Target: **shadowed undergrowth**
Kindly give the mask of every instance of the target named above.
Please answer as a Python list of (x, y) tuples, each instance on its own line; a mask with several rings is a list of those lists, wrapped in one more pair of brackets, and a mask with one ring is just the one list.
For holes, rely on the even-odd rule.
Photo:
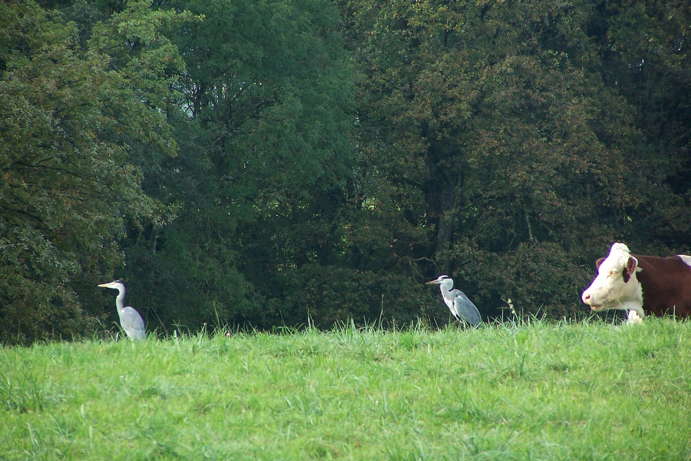
[(532, 459), (687, 460), (691, 401), (689, 385), (689, 323), (648, 318), (643, 326), (620, 326), (603, 323), (550, 323), (538, 321), (488, 326), (473, 331), (453, 327), (434, 332), (421, 327), (392, 332), (371, 328), (342, 327), (326, 333), (311, 329), (289, 334), (198, 335), (134, 343), (98, 341), (3, 348), (0, 354), (0, 449), (3, 459), (149, 459), (153, 457), (193, 459)]

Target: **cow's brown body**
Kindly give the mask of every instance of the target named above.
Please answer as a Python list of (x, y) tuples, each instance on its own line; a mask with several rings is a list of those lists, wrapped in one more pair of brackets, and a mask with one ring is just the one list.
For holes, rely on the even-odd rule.
[(680, 256), (661, 257), (642, 255), (632, 255), (638, 259), (638, 265), (642, 270), (636, 273), (636, 277), (642, 286), (643, 300), (643, 309), (646, 314), (661, 315), (673, 313), (678, 316), (683, 317), (691, 315), (691, 267), (682, 260)]

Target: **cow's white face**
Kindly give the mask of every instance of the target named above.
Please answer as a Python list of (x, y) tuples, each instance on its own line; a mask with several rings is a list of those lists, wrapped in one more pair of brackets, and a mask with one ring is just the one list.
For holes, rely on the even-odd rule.
[(582, 297), (583, 302), (588, 305), (595, 311), (610, 309), (623, 309), (640, 308), (642, 304), (642, 288), (636, 277), (635, 272), (639, 270), (637, 259), (631, 255), (627, 246), (622, 243), (613, 243), (608, 256), (598, 265), (598, 274), (589, 287), (583, 292)]

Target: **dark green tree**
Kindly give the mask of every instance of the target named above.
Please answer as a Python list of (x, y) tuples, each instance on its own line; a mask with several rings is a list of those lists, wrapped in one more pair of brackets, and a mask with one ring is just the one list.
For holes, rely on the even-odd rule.
[[(560, 314), (578, 309), (578, 293), (589, 276), (593, 256), (603, 251), (611, 240), (633, 238), (637, 218), (651, 203), (681, 204), (668, 189), (650, 187), (679, 169), (676, 165), (662, 173), (655, 165), (666, 156), (649, 152), (637, 109), (616, 82), (611, 82), (602, 29), (619, 20), (602, 14), (602, 5), (579, 1), (550, 5), (539, 2), (491, 2), (405, 1), (381, 2), (353, 0), (340, 3), (347, 18), (349, 40), (364, 76), (359, 87), (359, 119), (362, 125), (361, 150), (372, 161), (366, 174), (377, 187), (365, 192), (366, 200), (397, 212), (401, 229), (415, 225), (429, 231), (427, 241), (418, 241), (410, 255), (430, 276), (432, 271), (452, 273), (488, 314), (506, 298), (529, 311), (539, 310)], [(626, 33), (636, 34), (636, 22), (627, 23)], [(419, 247), (434, 263), (422, 259)]]
[[(338, 11), (329, 1), (213, 1), (165, 2), (166, 7), (186, 9), (205, 18), (202, 22), (186, 24), (175, 32), (176, 41), (188, 69), (176, 88), (183, 94), (182, 113), (174, 123), (180, 147), (180, 155), (166, 163), (159, 192), (167, 194), (162, 200), (180, 203), (179, 217), (169, 226), (144, 234), (128, 251), (129, 273), (146, 285), (144, 304), (158, 307), (163, 323), (179, 322), (193, 328), (203, 324), (247, 323), (265, 327), (298, 317), (305, 321), (305, 308), (298, 303), (286, 305), (287, 286), (294, 286), (293, 275), (317, 253), (324, 259), (332, 246), (339, 241), (339, 226), (328, 222), (341, 204), (351, 170), (352, 74), (338, 31)], [(332, 200), (324, 214), (324, 203)], [(319, 241), (309, 239), (319, 233)]]
[(106, 278), (125, 276), (131, 299), (153, 327), (241, 324), (264, 328), (313, 322), (322, 327), (348, 320), (409, 322), (419, 316), (447, 320), (436, 291), (420, 283), (440, 273), (450, 273), (487, 316), (511, 297), (516, 308), (560, 315), (578, 311), (579, 293), (592, 273), (592, 262), (613, 240), (626, 241), (636, 252), (688, 252), (691, 219), (689, 128), (688, 7), (682, 2), (568, 1), (559, 3), (498, 1), (232, 0), (48, 0), (0, 3), (0, 309), (2, 341), (17, 341), (78, 334), (114, 317), (111, 295), (93, 287)]
[(598, 19), (592, 28), (593, 39), (598, 40), (603, 65), (601, 71), (607, 85), (617, 89), (635, 109), (635, 123), (642, 135), (637, 146), (628, 157), (634, 171), (645, 173), (635, 195), (640, 190), (646, 191), (641, 200), (627, 210), (634, 230), (626, 235), (641, 252), (686, 252), (691, 244), (691, 220), (688, 213), (691, 208), (691, 163), (689, 119), (691, 115), (691, 75), (688, 28), (691, 12), (686, 2), (672, 1), (623, 2), (615, 1), (600, 3)]
[[(4, 109), (0, 118), (0, 178), (0, 241), (3, 249), (0, 259), (0, 332), (4, 341), (23, 340), (84, 333), (98, 320), (113, 314), (96, 294), (95, 284), (111, 274), (124, 260), (117, 241), (124, 237), (126, 222), (155, 221), (164, 216), (162, 205), (142, 191), (141, 159), (132, 159), (134, 153), (146, 150), (154, 157), (174, 154), (176, 146), (162, 114), (160, 101), (145, 98), (152, 92), (142, 91), (142, 81), (134, 82), (134, 72), (124, 71), (98, 46), (83, 48), (76, 39), (76, 28), (57, 13), (44, 10), (32, 1), (1, 4), (0, 98)], [(149, 69), (148, 79), (161, 79), (160, 69)]]

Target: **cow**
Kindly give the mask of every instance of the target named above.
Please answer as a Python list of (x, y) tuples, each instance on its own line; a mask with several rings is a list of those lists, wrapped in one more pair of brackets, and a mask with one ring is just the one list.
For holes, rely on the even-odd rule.
[(669, 312), (679, 317), (691, 316), (691, 256), (681, 255), (662, 257), (639, 255), (632, 255), (627, 245), (615, 242), (610, 249), (609, 255), (596, 261), (597, 275), (590, 285), (582, 294), (582, 301), (596, 311), (611, 309), (628, 310), (628, 323), (641, 323), (646, 314), (661, 316)]

